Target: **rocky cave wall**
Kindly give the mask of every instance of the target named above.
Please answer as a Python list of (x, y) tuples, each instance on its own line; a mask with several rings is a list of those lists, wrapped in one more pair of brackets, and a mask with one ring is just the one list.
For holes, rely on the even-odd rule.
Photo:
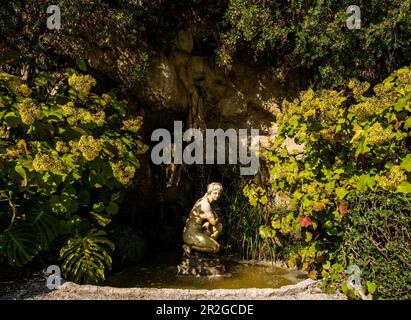
[[(275, 114), (279, 109), (283, 99), (296, 96), (308, 83), (307, 78), (300, 74), (289, 75), (285, 82), (279, 82), (270, 72), (269, 66), (257, 64), (252, 57), (245, 53), (238, 58), (230, 71), (218, 67), (212, 55), (199, 55), (195, 47), (202, 31), (190, 30), (179, 31), (172, 47), (168, 51), (151, 55), (146, 75), (142, 78), (136, 77), (132, 70), (132, 66), (139, 62), (136, 48), (131, 47), (114, 34), (108, 36), (110, 45), (105, 50), (100, 47), (90, 47), (86, 54), (90, 66), (103, 74), (108, 75), (125, 88), (129, 96), (130, 108), (144, 117), (143, 138), (149, 146), (152, 131), (158, 128), (165, 128), (172, 132), (173, 121), (181, 120), (186, 128), (236, 129), (260, 129), (260, 147), (264, 148), (276, 134)], [(172, 220), (167, 221), (167, 215), (181, 214), (182, 220), (187, 214), (193, 200), (204, 192), (207, 179), (217, 179), (228, 166), (217, 166), (207, 170), (208, 175), (204, 176), (204, 166), (191, 166), (181, 165), (155, 166), (150, 159), (150, 151), (141, 160), (142, 167), (138, 175), (138, 190), (126, 199), (124, 215), (132, 224), (143, 225), (150, 223), (179, 223)]]

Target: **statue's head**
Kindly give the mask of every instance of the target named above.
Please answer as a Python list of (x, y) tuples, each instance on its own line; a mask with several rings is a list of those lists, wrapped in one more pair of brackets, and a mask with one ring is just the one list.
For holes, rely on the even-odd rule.
[(222, 184), (217, 182), (213, 182), (209, 184), (207, 188), (207, 196), (211, 201), (215, 201), (219, 199), (223, 190)]

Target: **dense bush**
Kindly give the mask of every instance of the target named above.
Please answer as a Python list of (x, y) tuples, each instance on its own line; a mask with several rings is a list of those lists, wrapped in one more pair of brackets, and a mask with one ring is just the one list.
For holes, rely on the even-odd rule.
[(130, 226), (119, 223), (119, 221), (115, 221), (111, 226), (108, 232), (116, 248), (113, 258), (114, 262), (114, 268), (119, 268), (123, 267), (128, 264), (140, 262), (143, 258), (147, 250), (146, 244), (141, 234), (132, 229)]
[[(351, 80), (346, 88), (338, 92), (334, 90), (327, 90), (316, 93), (312, 90), (308, 90), (292, 102), (285, 101), (282, 110), (278, 110), (279, 135), (270, 151), (264, 155), (269, 168), (270, 188), (264, 187), (253, 181), (249, 182), (243, 190), (253, 206), (268, 206), (272, 208), (271, 223), (260, 228), (262, 238), (273, 238), (281, 249), (282, 258), (287, 260), (290, 266), (298, 265), (304, 270), (309, 270), (311, 277), (315, 278), (321, 275), (326, 278), (331, 277), (336, 281), (341, 280), (345, 269), (343, 244), (344, 232), (343, 226), (351, 211), (355, 210), (355, 202), (349, 203), (346, 198), (354, 191), (386, 191), (390, 200), (390, 193), (407, 194), (411, 192), (410, 176), (411, 168), (411, 157), (409, 150), (411, 119), (411, 69), (406, 67), (396, 71), (389, 77), (371, 90), (369, 84)], [(288, 149), (283, 144), (287, 138), (293, 138), (304, 147), (304, 151), (295, 151), (290, 155)], [(279, 198), (285, 199), (283, 206), (278, 207), (281, 202)]]
[[(244, 49), (250, 49), (256, 59), (268, 62), (273, 69), (273, 74), (280, 79), (285, 76), (290, 69), (299, 68), (308, 72), (311, 82), (322, 87), (330, 87), (344, 84), (345, 80), (352, 77), (374, 81), (380, 80), (395, 69), (409, 63), (411, 53), (409, 44), (411, 36), (411, 10), (409, 2), (399, 1), (308, 1), (288, 1), (286, 5), (282, 2), (266, 0), (230, 0), (224, 16), (224, 21), (226, 28), (222, 30), (221, 41), (218, 51), (218, 61), (224, 65), (230, 66), (236, 53)], [(345, 23), (350, 15), (346, 11), (350, 5), (358, 5), (361, 10), (361, 29), (349, 30)]]
[[(158, 0), (147, 0), (95, 1), (57, 0), (52, 3), (61, 7), (63, 28), (57, 32), (50, 31), (44, 26), (47, 18), (46, 7), (51, 4), (45, 0), (33, 1), (4, 1), (0, 3), (0, 41), (4, 44), (0, 49), (0, 62), (24, 61), (28, 66), (58, 67), (68, 62), (72, 62), (89, 54), (100, 54), (102, 63), (114, 58), (124, 60), (122, 81), (127, 83), (135, 76), (143, 75), (149, 54), (167, 53), (174, 45), (173, 40), (178, 30), (191, 28), (195, 35), (195, 49), (199, 55), (214, 55), (218, 63), (228, 69), (243, 56), (266, 64), (274, 76), (281, 80), (287, 79), (288, 71), (297, 69), (309, 75), (314, 84), (323, 87), (342, 85), (346, 79), (352, 77), (375, 82), (384, 78), (394, 69), (411, 63), (411, 31), (409, 27), (411, 20), (411, 10), (409, 1), (396, 0), (384, 1), (290, 1), (286, 3), (267, 0), (223, 0), (215, 1), (197, 0), (181, 2)], [(350, 15), (346, 11), (349, 5), (359, 5), (361, 9), (361, 29), (351, 30), (347, 28), (346, 21)], [(123, 50), (128, 50), (137, 55), (134, 60)], [(120, 47), (126, 42), (127, 48)]]
[(411, 194), (391, 194), (384, 192), (378, 193), (358, 193), (351, 196), (349, 200), (350, 214), (344, 234), (344, 245), (347, 263), (359, 266), (362, 272), (361, 276), (363, 285), (370, 291), (375, 290), (374, 296), (392, 299), (411, 299), (411, 293), (411, 214)]
[(79, 282), (98, 283), (104, 279), (104, 272), (111, 267), (111, 253), (114, 248), (105, 230), (118, 210), (122, 200), (122, 191), (131, 185), (139, 163), (136, 156), (146, 150), (138, 134), (142, 121), (141, 117), (131, 117), (127, 115), (127, 104), (112, 93), (99, 95), (90, 92), (97, 82), (90, 76), (77, 74), (71, 70), (66, 74), (52, 75), (40, 72), (29, 84), (14, 75), (0, 72), (0, 258), (5, 259), (10, 265), (23, 266), (42, 251), (61, 248), (62, 269), (64, 276)]

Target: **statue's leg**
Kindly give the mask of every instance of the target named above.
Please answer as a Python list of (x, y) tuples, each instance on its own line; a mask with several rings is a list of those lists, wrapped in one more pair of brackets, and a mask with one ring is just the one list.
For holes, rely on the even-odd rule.
[(195, 242), (191, 247), (192, 249), (203, 252), (216, 253), (219, 251), (220, 247), (219, 243), (205, 234), (197, 234), (195, 238)]
[(207, 248), (192, 246), (192, 250), (193, 249), (200, 252), (209, 253), (214, 253), (212, 249), (208, 248)]

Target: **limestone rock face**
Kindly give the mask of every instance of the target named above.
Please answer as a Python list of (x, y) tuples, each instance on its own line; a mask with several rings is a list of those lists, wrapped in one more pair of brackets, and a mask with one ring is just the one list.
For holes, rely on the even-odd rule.
[(245, 99), (244, 100), (244, 95), (239, 92), (237, 92), (220, 100), (218, 104), (218, 109), (221, 110), (221, 113), (223, 117), (228, 118), (243, 115), (247, 112), (247, 103)]
[(300, 144), (297, 144), (294, 139), (287, 137), (282, 144), (281, 148), (286, 148), (289, 155), (290, 154), (297, 154), (297, 159), (302, 157), (302, 155), (304, 151), (304, 145)]
[(192, 33), (188, 30), (183, 30), (178, 33), (176, 41), (176, 47), (179, 49), (188, 53), (191, 53), (193, 49), (193, 40)]
[(147, 76), (143, 84), (141, 92), (142, 94), (141, 98), (147, 102), (153, 105), (154, 109), (166, 109), (170, 108), (179, 109), (184, 109), (187, 105), (187, 100), (184, 87), (176, 72), (174, 65), (164, 56), (159, 56), (152, 60)]
[[(139, 104), (146, 116), (157, 117), (163, 117), (164, 111), (171, 114), (169, 120), (179, 118), (187, 121), (187, 126), (195, 125), (200, 127), (219, 128), (225, 129), (252, 128), (259, 129), (266, 136), (270, 135), (269, 130), (275, 120), (278, 110), (283, 98), (295, 95), (301, 88), (302, 81), (296, 74), (294, 81), (287, 81), (287, 86), (282, 85), (270, 72), (269, 66), (256, 66), (248, 56), (238, 57), (231, 70), (227, 70), (218, 66), (215, 61), (213, 54), (201, 55), (194, 53), (195, 39), (201, 39), (201, 35), (195, 30), (188, 29), (179, 31), (175, 39), (174, 44), (167, 53), (154, 52), (150, 51), (148, 64), (143, 77), (139, 70), (141, 62), (141, 53), (148, 49), (144, 41), (132, 44), (128, 43), (126, 38), (114, 33), (107, 37), (111, 46), (90, 45), (87, 49), (85, 54), (88, 64), (122, 85), (135, 99)], [(202, 119), (194, 122), (195, 117)], [(154, 120), (146, 123), (157, 123)]]
[[(259, 129), (260, 150), (269, 149), (277, 136), (276, 117), (283, 99), (295, 97), (306, 84), (300, 74), (290, 75), (283, 84), (271, 74), (270, 66), (258, 65), (247, 55), (237, 57), (231, 69), (227, 70), (218, 66), (212, 53), (198, 54), (203, 50), (197, 50), (196, 46), (203, 36), (197, 30), (182, 30), (177, 35), (173, 46), (162, 52), (150, 50), (143, 40), (130, 44), (124, 36), (114, 33), (107, 38), (112, 45), (92, 44), (86, 49), (85, 58), (89, 66), (99, 71), (101, 76), (104, 76), (124, 88), (129, 95), (129, 105), (135, 112), (144, 116), (144, 138), (149, 143), (150, 135), (155, 129), (162, 128), (172, 130), (173, 122), (177, 120), (183, 121), (185, 129), (189, 127), (200, 129)], [(181, 200), (183, 185), (190, 189), (189, 183), (179, 183), (179, 174), (183, 171), (180, 165), (170, 166), (165, 171), (167, 189), (160, 192), (177, 189), (181, 192), (165, 193), (166, 200), (174, 204)], [(159, 195), (149, 187), (158, 184), (154, 167), (153, 172), (147, 178), (148, 182), (141, 183), (141, 193), (148, 203), (157, 203)], [(288, 139), (283, 145), (290, 154), (296, 150), (302, 153), (303, 147)], [(144, 73), (140, 72), (141, 52), (149, 52), (149, 58)], [(161, 210), (148, 205), (135, 211), (148, 212)], [(148, 153), (144, 166), (150, 166), (150, 157)], [(151, 172), (147, 167), (144, 172)]]

